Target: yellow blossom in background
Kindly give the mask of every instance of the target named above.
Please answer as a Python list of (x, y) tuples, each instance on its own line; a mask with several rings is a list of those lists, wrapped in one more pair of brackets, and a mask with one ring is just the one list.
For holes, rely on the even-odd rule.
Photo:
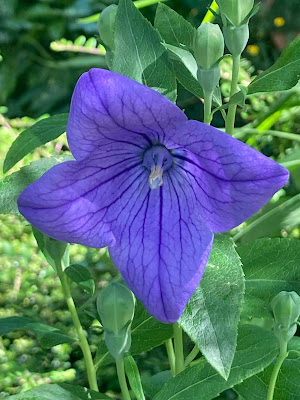
[(277, 27), (281, 27), (285, 25), (285, 19), (281, 17), (276, 17), (274, 20), (274, 25)]
[(259, 47), (256, 45), (248, 45), (246, 48), (247, 52), (251, 55), (253, 56), (257, 56), (259, 53)]

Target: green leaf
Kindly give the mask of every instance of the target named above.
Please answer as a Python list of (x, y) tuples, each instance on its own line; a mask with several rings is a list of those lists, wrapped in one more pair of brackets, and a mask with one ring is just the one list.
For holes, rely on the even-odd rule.
[(71, 156), (60, 156), (54, 157), (44, 158), (40, 160), (32, 162), (29, 166), (25, 166), (18, 171), (6, 177), (0, 181), (0, 214), (19, 214), (17, 203), (17, 198), (21, 193), (27, 186), (35, 181), (48, 170), (55, 165), (61, 162), (71, 160), (74, 158)]
[[(149, 314), (141, 303), (137, 301), (136, 306), (135, 313), (131, 328), (132, 340), (130, 351), (133, 356), (149, 350), (162, 344), (166, 340), (172, 337), (173, 333), (173, 328), (171, 324), (164, 324), (155, 319)], [(97, 368), (103, 365), (107, 365), (115, 360), (113, 359), (107, 350), (104, 340), (100, 341), (95, 362)]]
[(151, 377), (145, 374), (142, 378), (143, 385), (146, 395), (151, 399), (155, 397), (155, 396), (162, 388), (166, 383), (167, 382), (172, 379), (172, 374), (170, 370), (164, 370), (152, 376)]
[(154, 398), (154, 400), (209, 400), (214, 398), (221, 392), (260, 372), (272, 362), (278, 353), (278, 343), (272, 333), (254, 326), (245, 326), (240, 328), (238, 338), (238, 344), (230, 374), (227, 381), (222, 378), (207, 362), (204, 357), (194, 366), (188, 368), (166, 384), (162, 389)]
[(48, 142), (55, 139), (65, 132), (68, 118), (68, 113), (53, 116), (39, 121), (35, 124), (21, 133), (13, 143), (10, 148), (6, 156), (3, 167), (3, 172), (5, 173), (15, 165), (19, 161), (26, 155), (31, 152), (35, 149)]
[(88, 293), (93, 294), (95, 290), (95, 283), (93, 279), (89, 270), (85, 267), (81, 265), (77, 264), (73, 264), (66, 268), (64, 272), (65, 272), (68, 277), (74, 282), (78, 284), (81, 288), (87, 291)]
[(137, 400), (145, 400), (145, 398), (142, 386), (140, 375), (138, 369), (138, 368), (134, 359), (132, 356), (128, 355), (125, 359), (124, 361), (125, 367), (125, 371), (129, 381), (130, 385), (131, 388), (135, 395)]
[(248, 94), (251, 94), (261, 92), (265, 92), (280, 91), (289, 89), (296, 85), (300, 77), (300, 35), (284, 50), (274, 65), (273, 65), (257, 77), (248, 87)]
[(240, 240), (241, 242), (245, 242), (257, 239), (263, 237), (267, 237), (278, 236), (282, 229), (292, 228), (300, 224), (300, 194), (297, 195), (289, 199), (269, 210), (266, 208), (261, 211), (256, 218), (243, 229), (234, 236), (234, 241)]
[[(299, 378), (300, 364), (300, 337), (293, 337), (288, 345), (289, 355), (282, 364), (276, 383), (273, 400), (300, 400), (300, 382)], [(265, 400), (267, 397), (267, 391), (274, 365), (274, 361), (271, 365), (262, 372), (248, 379), (244, 382), (234, 388), (237, 393), (245, 400)]]
[(299, 266), (300, 250), (300, 241), (291, 239), (277, 239), (262, 239), (246, 244), (238, 246), (237, 249), (243, 263), (246, 282), (245, 298), (242, 313), (242, 320), (247, 323), (252, 323), (271, 328), (273, 321), (270, 304), (273, 297), (281, 291), (295, 291), (300, 294), (300, 270)]
[(237, 333), (237, 328), (240, 316), (240, 311), (242, 304), (244, 289), (244, 277), (239, 256), (235, 250), (235, 246), (233, 241), (229, 236), (219, 235), (215, 235), (213, 246), (203, 278), (199, 286), (193, 294), (184, 311), (179, 321), (184, 330), (197, 345), (202, 353), (210, 364), (220, 373), (223, 378), (227, 379), (234, 356), (236, 347)]
[(64, 334), (58, 329), (48, 325), (33, 320), (29, 318), (23, 317), (14, 316), (0, 319), (0, 336), (4, 335), (12, 331), (19, 329), (28, 329), (34, 332), (39, 339), (42, 346), (46, 348), (50, 348), (59, 344), (64, 343), (73, 343), (76, 339)]
[(110, 398), (103, 394), (93, 391), (81, 386), (77, 386), (66, 384), (45, 384), (33, 388), (33, 389), (8, 397), (7, 399), (12, 400), (109, 400)]
[(186, 47), (192, 51), (193, 47), (194, 37), (196, 30), (191, 24), (176, 12), (169, 7), (165, 5), (160, 3), (157, 8), (154, 25), (158, 31), (162, 39), (167, 43), (174, 46), (181, 47)]
[(65, 266), (69, 265), (69, 244), (65, 243), (66, 242), (61, 242), (49, 237), (41, 232), (36, 228), (32, 225), (32, 230), (37, 243), (39, 248), (45, 257), (48, 262), (53, 268), (57, 272), (56, 265), (56, 261), (61, 260), (63, 265)]
[(113, 63), (113, 71), (120, 73), (148, 86), (158, 91), (175, 103), (177, 93), (175, 74), (167, 52), (160, 42), (160, 38), (157, 32), (135, 7), (131, 0), (120, 0), (116, 17), (115, 43), (115, 47)]

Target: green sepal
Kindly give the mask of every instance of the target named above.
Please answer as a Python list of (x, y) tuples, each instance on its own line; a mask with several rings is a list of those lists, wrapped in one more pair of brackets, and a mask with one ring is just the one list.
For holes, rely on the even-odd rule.
[(213, 92), (218, 85), (219, 84), (220, 76), (220, 68), (218, 64), (215, 64), (214, 66), (209, 69), (204, 69), (200, 67), (198, 68), (197, 73), (197, 78), (204, 91), (209, 93)]
[(247, 44), (249, 37), (249, 27), (247, 23), (243, 25), (237, 27), (233, 26), (223, 26), (223, 31), (225, 42), (226, 45), (228, 49), (233, 56), (237, 56), (241, 54), (245, 48)]
[(110, 353), (115, 359), (119, 359), (123, 357), (126, 352), (128, 352), (131, 346), (131, 322), (129, 322), (122, 330), (117, 333), (106, 330), (104, 332), (104, 337), (106, 345)]

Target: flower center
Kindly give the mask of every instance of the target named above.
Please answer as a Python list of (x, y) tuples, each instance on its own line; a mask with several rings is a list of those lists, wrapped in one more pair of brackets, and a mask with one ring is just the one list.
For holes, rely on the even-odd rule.
[(145, 151), (143, 161), (143, 165), (150, 171), (149, 180), (149, 185), (151, 189), (155, 189), (163, 185), (163, 181), (162, 176), (164, 171), (168, 170), (171, 166), (173, 161), (172, 156), (168, 149), (161, 145), (157, 145), (150, 148)]

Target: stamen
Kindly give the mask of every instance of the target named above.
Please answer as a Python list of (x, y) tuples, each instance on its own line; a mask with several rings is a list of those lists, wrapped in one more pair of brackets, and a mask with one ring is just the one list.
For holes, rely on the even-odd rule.
[(156, 166), (152, 166), (151, 170), (151, 174), (149, 176), (149, 184), (151, 189), (156, 189), (161, 186), (162, 186), (163, 182), (162, 175), (163, 175), (163, 171), (161, 167), (158, 165), (154, 165)]
[(145, 151), (143, 159), (143, 166), (147, 168), (150, 172), (149, 179), (149, 185), (151, 189), (156, 189), (163, 185), (163, 181), (162, 176), (164, 171), (167, 171), (172, 165), (173, 161), (172, 156), (168, 149), (160, 144), (155, 146), (151, 147)]

